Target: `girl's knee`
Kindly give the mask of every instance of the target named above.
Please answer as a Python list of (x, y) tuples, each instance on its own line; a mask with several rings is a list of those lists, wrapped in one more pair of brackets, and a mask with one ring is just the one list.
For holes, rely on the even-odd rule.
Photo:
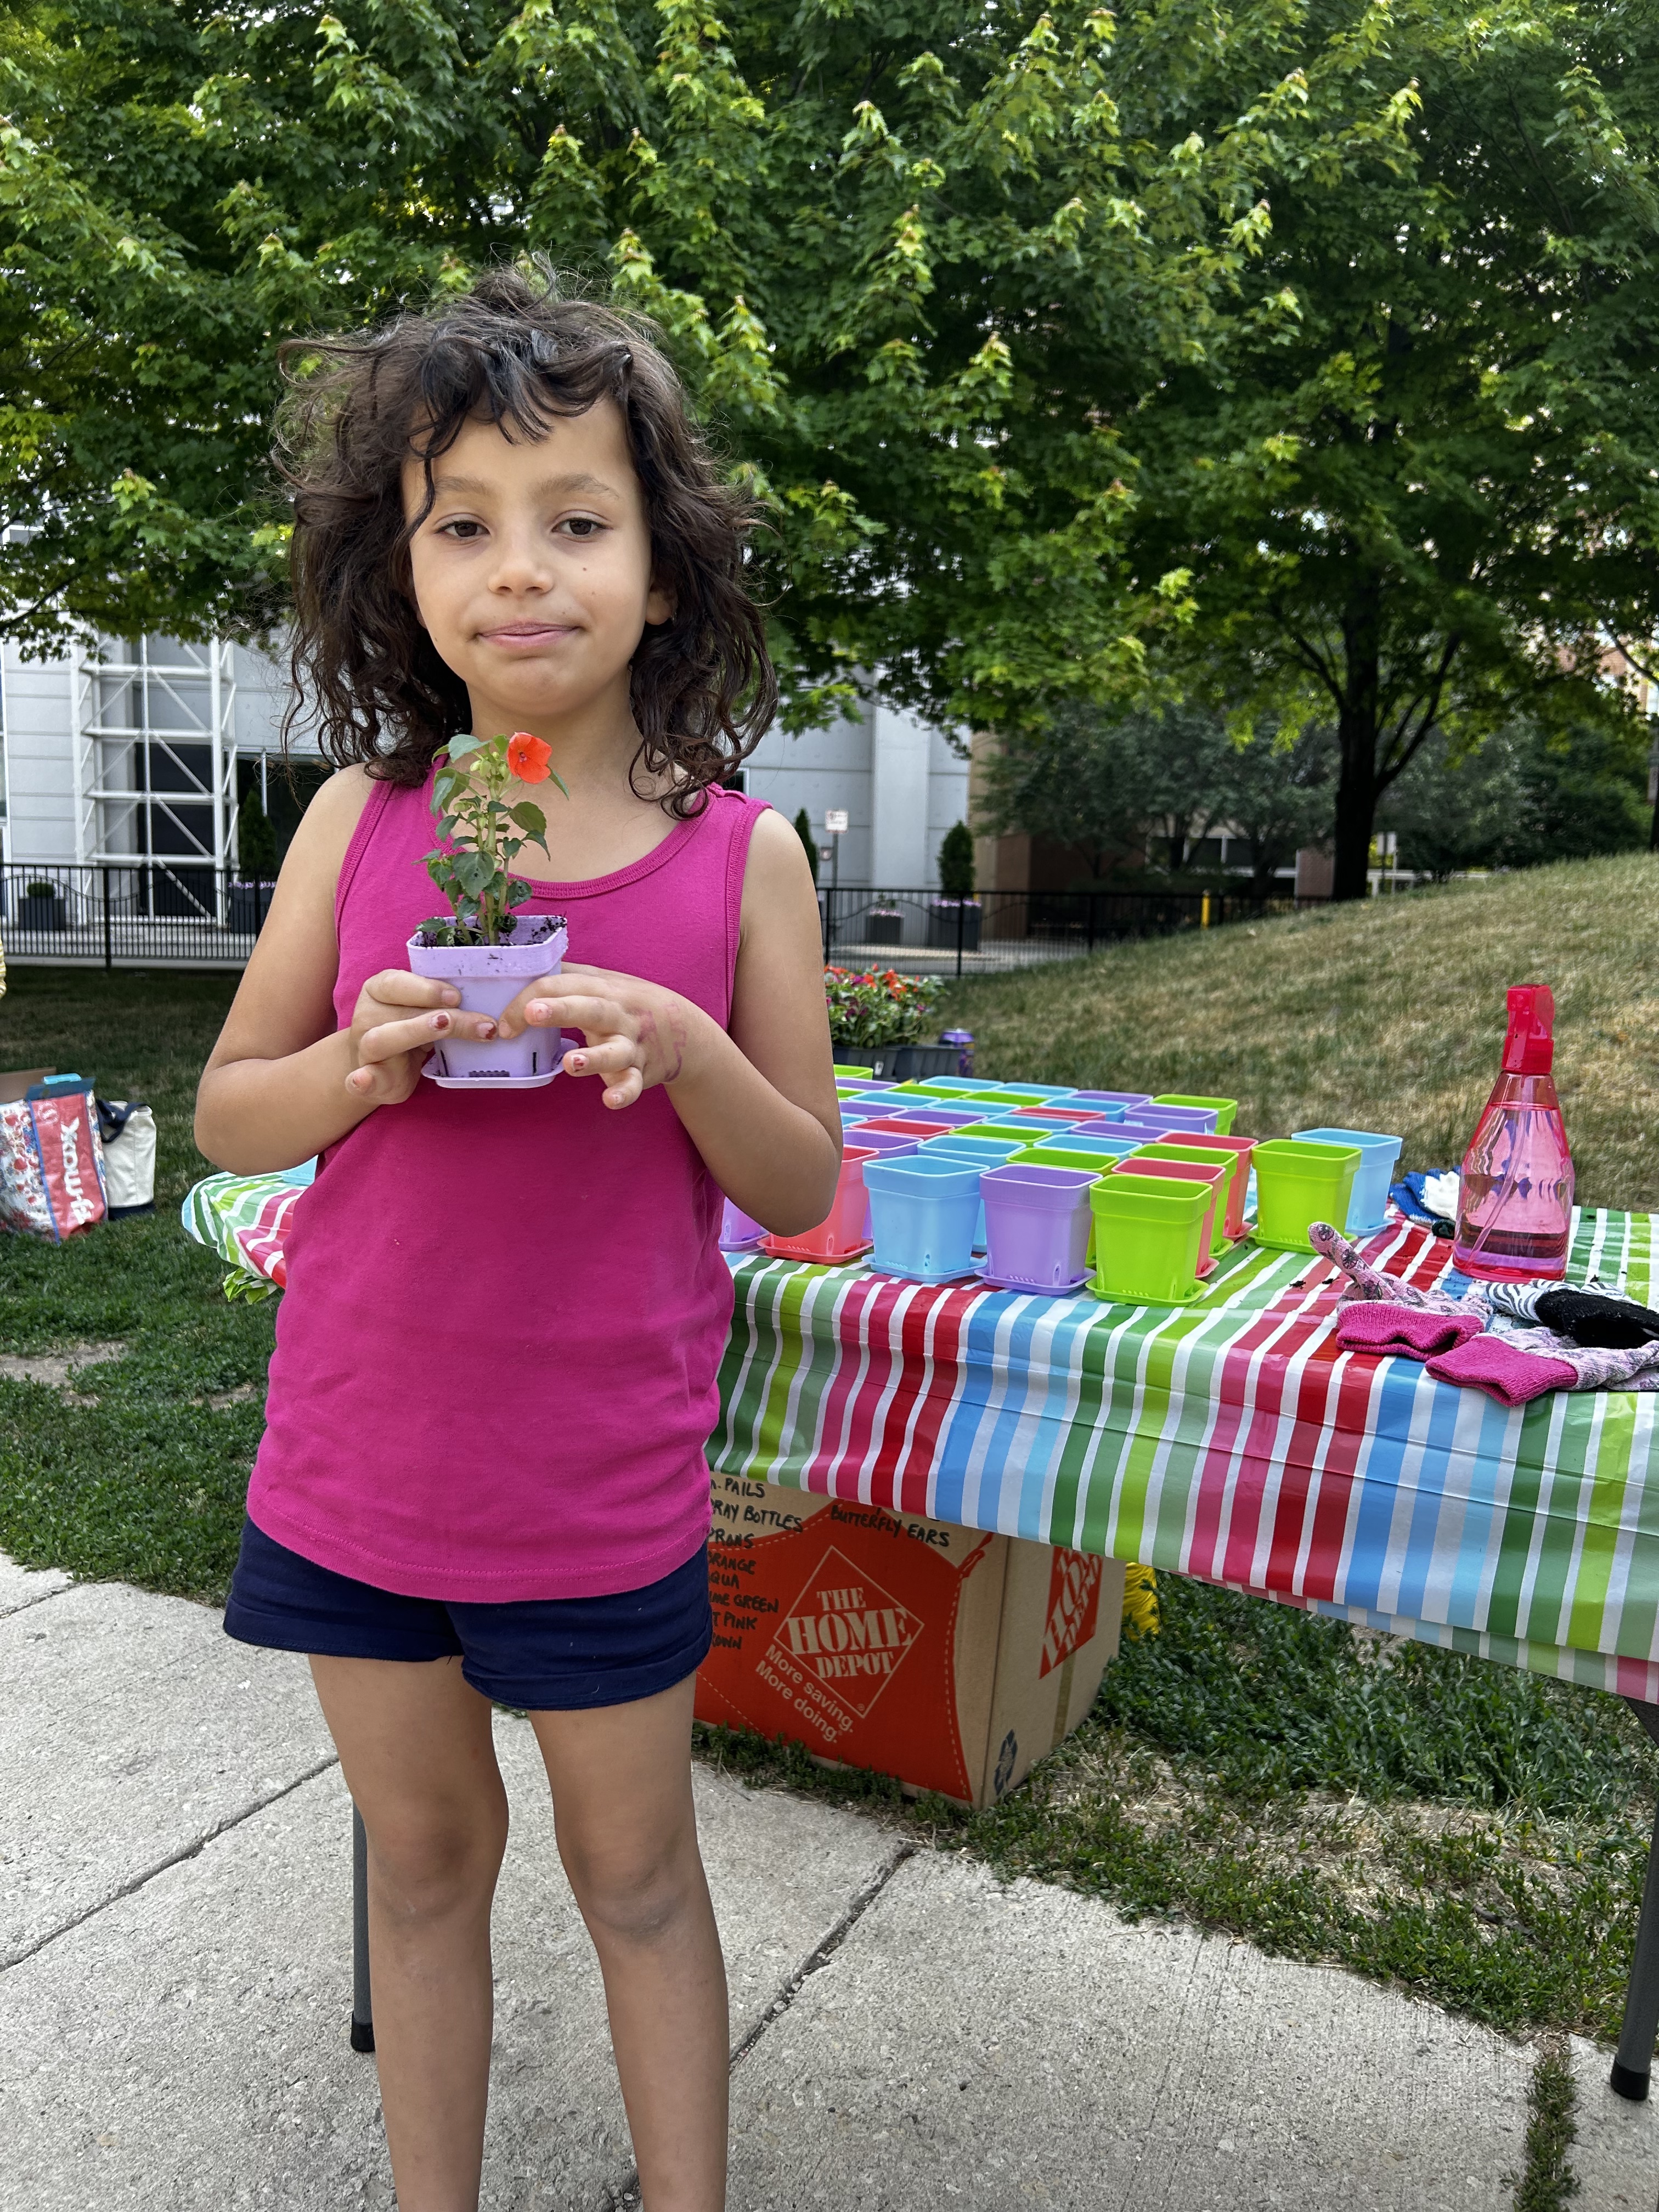
[(500, 1808), (468, 1808), (465, 1814), (446, 1808), (365, 1820), (378, 1905), (394, 1919), (410, 1923), (444, 1917), (459, 1911), (488, 1908), (504, 1853), (507, 1837), (507, 1814), (504, 1802)]
[(561, 1856), (583, 1917), (597, 1940), (610, 1936), (626, 1942), (648, 1944), (660, 1940), (691, 1913), (707, 1910), (707, 1887), (695, 1837), (670, 1838), (659, 1846), (635, 1844), (618, 1850), (591, 1850), (561, 1844)]

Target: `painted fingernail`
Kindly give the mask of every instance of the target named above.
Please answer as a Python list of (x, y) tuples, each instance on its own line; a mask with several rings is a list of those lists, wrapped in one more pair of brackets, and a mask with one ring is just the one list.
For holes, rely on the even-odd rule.
[(546, 1001), (536, 1001), (529, 1004), (526, 1009), (527, 1018), (539, 1022), (545, 1021), (550, 1018), (552, 1009)]
[(480, 1040), (488, 1040), (495, 1035), (496, 1024), (491, 1021), (486, 1021), (481, 1024), (478, 1034)]
[(586, 1055), (581, 1053), (577, 1053), (572, 1055), (570, 1064), (573, 1073), (586, 1073), (588, 1064)]
[(432, 1016), (431, 1025), (434, 1030), (439, 1031), (447, 1030), (450, 1026), (450, 1017), (446, 1013), (441, 1012)]

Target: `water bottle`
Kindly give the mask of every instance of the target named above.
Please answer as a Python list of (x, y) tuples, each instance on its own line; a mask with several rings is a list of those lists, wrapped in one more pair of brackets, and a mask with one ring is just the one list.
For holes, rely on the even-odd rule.
[(1497, 1281), (1558, 1280), (1565, 1275), (1571, 1224), (1574, 1172), (1553, 1075), (1553, 994), (1545, 986), (1511, 987), (1507, 994), (1509, 1021), (1499, 1073), (1463, 1159), (1453, 1266), (1468, 1277)]

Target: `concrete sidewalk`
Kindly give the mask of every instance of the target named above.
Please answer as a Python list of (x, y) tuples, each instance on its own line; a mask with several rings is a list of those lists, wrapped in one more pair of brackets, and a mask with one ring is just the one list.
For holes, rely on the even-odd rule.
[[(1088, 2212), (1509, 2212), (1532, 2052), (1344, 1973), (1287, 1963), (1182, 1926), (1129, 1926), (1099, 1902), (1024, 1881), (1006, 1887), (969, 1858), (911, 1850), (875, 1821), (698, 1771), (699, 1818), (732, 1978), (734, 2042), (732, 2212), (921, 2212), (1049, 2206)], [(217, 2212), (391, 2207), (372, 2063), (349, 2052), (349, 1804), (301, 1662), (231, 1644), (210, 1610), (112, 1585), (70, 1585), (0, 1565), (0, 2212)], [(628, 2203), (631, 2163), (592, 1954), (556, 1862), (544, 1784), (529, 1728), (504, 1716), (495, 1729), (514, 1825), (496, 1911), (497, 2041), (485, 2203), (490, 2212), (598, 2212)], [(1579, 2046), (1581, 2212), (1654, 2212), (1659, 2199), (1659, 2115), (1606, 2090), (1607, 2054)]]

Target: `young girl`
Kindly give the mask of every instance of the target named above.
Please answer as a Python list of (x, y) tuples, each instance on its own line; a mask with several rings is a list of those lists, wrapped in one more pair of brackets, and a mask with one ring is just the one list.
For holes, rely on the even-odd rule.
[[(744, 588), (741, 505), (720, 483), (671, 368), (631, 321), (500, 272), (453, 304), (356, 339), (308, 344), (284, 455), (295, 495), (295, 669), (338, 770), (307, 811), (199, 1094), (196, 1135), (209, 1158), (241, 1173), (323, 1161), (294, 1221), (263, 1437), (225, 1625), (246, 1642), (305, 1652), (369, 1843), (369, 1911), (380, 2090), (400, 2212), (471, 2212), (478, 2199), (492, 2018), (489, 1912), (508, 1817), (491, 1739), (491, 1700), (527, 1710), (550, 1778), (561, 1857), (597, 1949), (646, 2212), (711, 2212), (724, 2202), (728, 2036), (723, 1966), (696, 1836), (689, 1758), (695, 1670), (710, 1645), (706, 1459), (732, 1289), (716, 1241), (722, 1194), (781, 1233), (809, 1227), (830, 1211), (841, 1145), (823, 996), (816, 899), (799, 840), (778, 816), (720, 786), (764, 728), (775, 694), (758, 617)], [(548, 1088), (467, 1095), (421, 1079), (434, 1040), (492, 1036), (449, 987), (409, 972), (405, 942), (432, 911), (433, 757), (462, 732), (528, 732), (547, 742), (570, 798), (543, 784), (548, 856), (528, 846), (529, 912), (568, 915), (572, 963), (525, 987), (498, 1024), (580, 1032)]]

